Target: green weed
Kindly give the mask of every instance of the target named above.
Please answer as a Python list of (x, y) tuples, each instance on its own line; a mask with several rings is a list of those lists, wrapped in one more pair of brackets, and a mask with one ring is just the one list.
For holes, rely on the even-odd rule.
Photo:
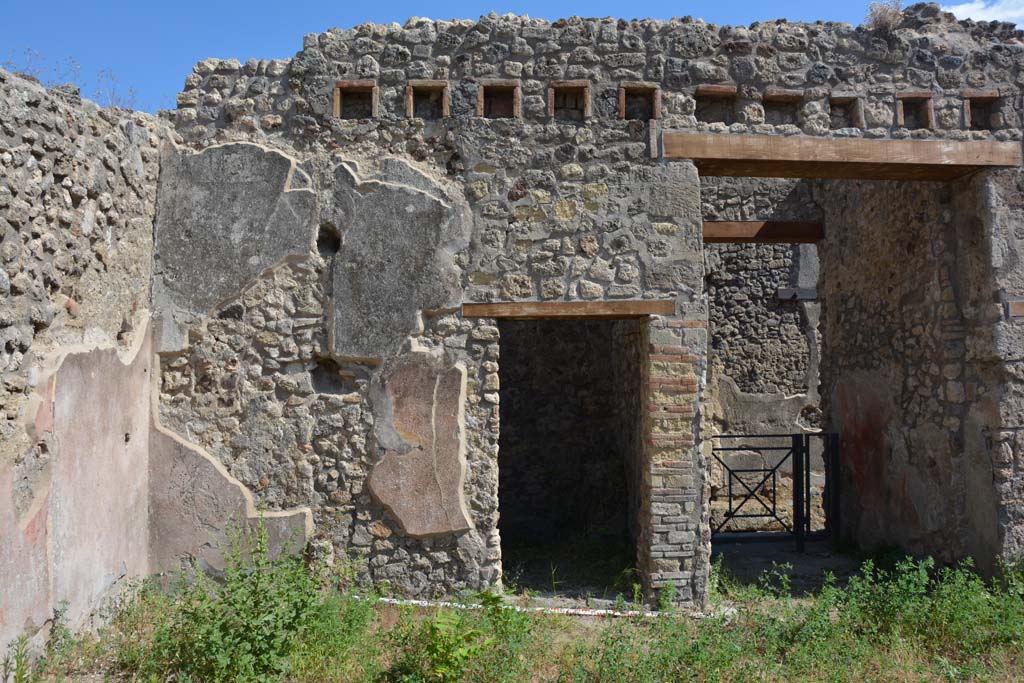
[(0, 666), (3, 675), (0, 680), (5, 681), (10, 680), (14, 683), (29, 683), (33, 675), (32, 665), (28, 649), (28, 637), (21, 635), (8, 645), (8, 649)]
[(73, 673), (74, 662), (103, 661), (82, 666), (90, 671), (141, 681), (213, 682), (470, 683), (516, 683), (520, 681), (557, 681), (561, 683), (628, 683), (774, 681), (828, 683), (860, 681), (1024, 681), (1024, 569), (1008, 564), (995, 581), (984, 581), (970, 564), (938, 568), (932, 560), (869, 561), (843, 586), (830, 575), (812, 597), (792, 597), (788, 566), (774, 566), (753, 586), (739, 585), (719, 563), (714, 565), (710, 585), (716, 616), (696, 619), (673, 609), (675, 586), (663, 587), (658, 605), (667, 615), (592, 621), (509, 610), (501, 596), (486, 592), (477, 595), (478, 609), (461, 610), (377, 607), (374, 600), (352, 594), (354, 582), (338, 584), (307, 568), (300, 555), (268, 556), (264, 531), (257, 528), (252, 539), (232, 546), (222, 578), (216, 581), (201, 574), (169, 591), (149, 582), (131, 598), (95, 643), (73, 640), (56, 614), (50, 645), (35, 667), (30, 662), (27, 639), (13, 642), (3, 663), (4, 682), (29, 683)]

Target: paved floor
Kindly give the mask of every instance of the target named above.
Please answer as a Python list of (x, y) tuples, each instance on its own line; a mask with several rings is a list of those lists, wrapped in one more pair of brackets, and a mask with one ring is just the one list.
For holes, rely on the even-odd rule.
[(716, 539), (712, 544), (712, 559), (721, 558), (722, 567), (735, 580), (742, 584), (756, 584), (760, 577), (775, 566), (788, 565), (786, 572), (790, 577), (793, 595), (803, 595), (821, 588), (826, 572), (831, 572), (840, 583), (858, 570), (862, 559), (833, 549), (831, 541), (824, 538), (808, 539), (803, 553), (797, 552), (795, 541), (789, 538), (772, 537), (768, 541), (754, 538), (763, 534), (737, 534), (735, 538)]

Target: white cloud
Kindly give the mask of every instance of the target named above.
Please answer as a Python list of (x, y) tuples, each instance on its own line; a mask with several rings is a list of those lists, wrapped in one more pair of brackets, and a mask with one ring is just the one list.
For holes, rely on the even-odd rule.
[(960, 19), (973, 19), (979, 21), (988, 21), (997, 20), (1024, 24), (1024, 0), (972, 0), (974, 1), (948, 6), (943, 6), (942, 9), (952, 13)]

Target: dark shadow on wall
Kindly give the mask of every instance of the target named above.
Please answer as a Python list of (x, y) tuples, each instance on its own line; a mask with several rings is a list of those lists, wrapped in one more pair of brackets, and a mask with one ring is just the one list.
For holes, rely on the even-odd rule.
[(505, 584), (545, 594), (612, 599), (619, 591), (630, 597), (636, 577), (635, 527), (639, 505), (636, 482), (640, 459), (641, 325), (635, 321), (581, 320), (501, 321), (499, 492), (500, 523)]

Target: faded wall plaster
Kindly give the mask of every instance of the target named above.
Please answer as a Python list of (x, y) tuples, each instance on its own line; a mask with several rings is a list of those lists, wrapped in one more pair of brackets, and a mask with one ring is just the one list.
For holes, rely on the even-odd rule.
[(254, 280), (259, 274), (289, 256), (306, 254), (312, 247), (316, 233), (317, 210), (315, 194), (309, 189), (309, 179), (288, 156), (253, 145), (233, 144), (213, 148), (200, 155), (182, 153), (168, 143), (163, 147), (155, 227), (155, 285), (153, 295), (156, 316), (160, 322), (158, 352), (186, 347), (188, 340), (179, 325), (207, 312)]
[(368, 482), (369, 489), (395, 516), (406, 533), (419, 537), (468, 530), (470, 525), (463, 498), (465, 459), (465, 428), (466, 368), (459, 363), (447, 368), (438, 368), (428, 354), (417, 354), (406, 357), (388, 369), (376, 394), (379, 398), (375, 403), (382, 419), (377, 422), (377, 439), (383, 451), (382, 459), (374, 466)]
[(145, 323), (152, 269), (152, 229), (160, 140), (173, 134), (155, 118), (142, 113), (104, 109), (81, 99), (72, 87), (47, 90), (31, 80), (0, 70), (0, 408), (5, 419), (0, 420), (0, 585), (0, 648), (21, 633), (45, 639), (45, 623), (62, 600), (68, 600), (67, 620), (72, 627), (80, 625), (106, 596), (116, 593), (128, 578), (147, 573), (147, 410), (138, 404), (151, 373)]
[(376, 363), (398, 352), (408, 336), (422, 329), (421, 312), (455, 307), (460, 303), (462, 271), (454, 264), (454, 253), (468, 246), (471, 218), (465, 201), (445, 198), (439, 186), (398, 158), (388, 158), (384, 178), (395, 177), (398, 182), (359, 179), (349, 164), (341, 163), (335, 169), (330, 211), (325, 211), (324, 218), (337, 226), (342, 235), (342, 257), (334, 262), (331, 274), (332, 293), (329, 323), (331, 352), (340, 358), (370, 359)]
[[(40, 631), (63, 601), (67, 601), (66, 624), (75, 629), (87, 623), (104, 600), (115, 597), (131, 580), (153, 572), (180, 568), (183, 558), (194, 558), (204, 567), (223, 568), (222, 550), (229, 543), (232, 527), (255, 523), (259, 516), (250, 493), (208, 455), (165, 430), (156, 422), (154, 360), (145, 314), (136, 319), (137, 341), (133, 349), (66, 347), (46, 359), (39, 391), (31, 398), (27, 433), (45, 455), (46, 461), (30, 480), (16, 480), (17, 467), (0, 467), (0, 485), (19, 494), (1, 498), (0, 510), (0, 572), (19, 589), (4, 591), (0, 605), (0, 641), (7, 642), (22, 633), (46, 635)], [(311, 531), (312, 519), (309, 510), (262, 513), (273, 552), (289, 544), (299, 549)]]
[[(32, 422), (26, 427), (31, 437), (41, 445), (46, 461), (18, 496), (0, 495), (0, 575), (12, 578), (0, 602), (0, 642), (7, 642), (23, 632), (35, 635), (63, 600), (68, 602), (67, 622), (74, 627), (83, 623), (102, 599), (115, 594), (128, 578), (144, 576), (150, 571), (148, 535), (148, 394), (152, 372), (149, 336), (140, 332), (135, 348), (121, 355), (116, 348), (67, 348), (55, 353), (44, 363), (45, 373), (38, 393), (31, 402)], [(14, 489), (17, 468), (0, 466), (0, 484), (7, 493)]]

